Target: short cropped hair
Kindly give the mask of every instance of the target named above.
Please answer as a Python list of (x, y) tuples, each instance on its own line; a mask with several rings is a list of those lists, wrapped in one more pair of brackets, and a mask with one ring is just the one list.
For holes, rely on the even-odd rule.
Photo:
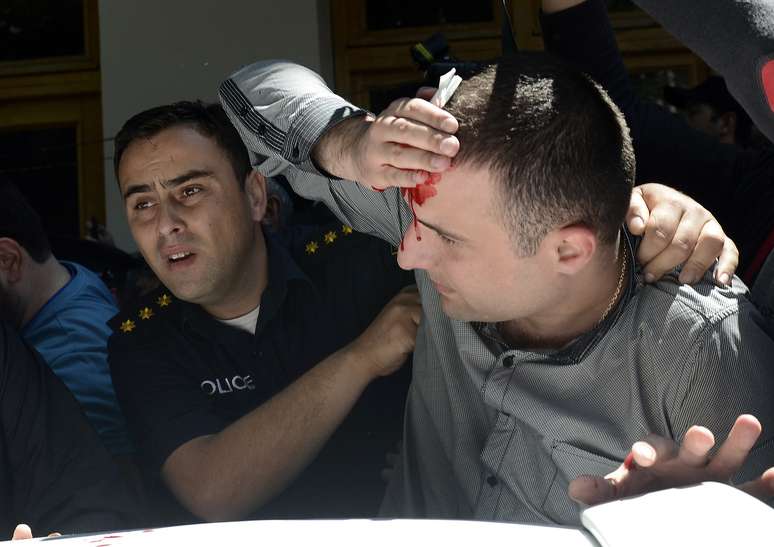
[(52, 253), (50, 243), (39, 215), (31, 206), (13, 183), (4, 180), (0, 182), (0, 238), (10, 238), (17, 242), (30, 256), (36, 263), (43, 263), (51, 257)]
[(552, 230), (573, 224), (583, 224), (594, 230), (602, 244), (614, 243), (627, 211), (635, 175), (635, 160), (630, 136), (622, 114), (602, 88), (585, 75), (567, 67), (545, 54), (518, 53), (488, 67), (461, 84), (446, 108), (459, 122), (458, 138), (461, 145), (454, 164), (487, 169), (499, 184), (496, 207), (502, 214), (518, 252), (522, 256), (534, 255), (546, 235)]
[(221, 105), (217, 104), (207, 104), (200, 101), (181, 101), (172, 104), (155, 107), (139, 113), (127, 120), (116, 136), (114, 143), (114, 170), (117, 178), (121, 159), (128, 146), (137, 140), (150, 138), (169, 128), (184, 126), (189, 126), (204, 136), (212, 138), (227, 156), (241, 188), (252, 169), (248, 152), (237, 131), (231, 123)]

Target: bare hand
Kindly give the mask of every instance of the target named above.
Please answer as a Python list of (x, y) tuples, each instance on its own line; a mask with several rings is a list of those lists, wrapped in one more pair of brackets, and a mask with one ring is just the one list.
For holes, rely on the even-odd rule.
[[(702, 426), (694, 426), (687, 431), (681, 447), (671, 440), (653, 435), (632, 445), (633, 461), (631, 465), (622, 464), (618, 469), (604, 477), (583, 475), (570, 483), (568, 492), (571, 498), (587, 505), (593, 505), (625, 497), (663, 489), (693, 484), (705, 481), (729, 482), (731, 478), (741, 467), (761, 432), (761, 425), (753, 415), (743, 415), (738, 417), (727, 438), (713, 458), (709, 458), (709, 452), (715, 443), (713, 433)], [(758, 479), (742, 484), (739, 488), (761, 499), (774, 496), (774, 466), (763, 473)]]
[(403, 98), (393, 102), (378, 117), (352, 118), (338, 124), (327, 132), (313, 150), (313, 157), (320, 167), (339, 177), (357, 181), (366, 186), (381, 189), (394, 186), (401, 187), (413, 187), (425, 181), (429, 172), (441, 172), (448, 169), (459, 148), (459, 142), (452, 134), (458, 130), (458, 122), (446, 111), (421, 98)]
[(399, 369), (415, 346), (417, 331), (421, 316), (421, 306), (419, 294), (416, 287), (412, 285), (403, 289), (390, 301), (362, 334), (348, 346), (348, 350), (356, 354), (359, 361), (365, 363), (371, 370), (373, 377), (384, 376), (391, 374)]
[(680, 264), (684, 264), (679, 279), (681, 283), (696, 283), (714, 263), (715, 259), (719, 258), (715, 274), (716, 283), (728, 286), (738, 264), (739, 254), (734, 242), (725, 235), (718, 222), (709, 211), (687, 196), (671, 188), (658, 184), (645, 184), (634, 188), (627, 217), (627, 224), (632, 234), (644, 236), (637, 255), (639, 262), (643, 264), (646, 281), (653, 282)]

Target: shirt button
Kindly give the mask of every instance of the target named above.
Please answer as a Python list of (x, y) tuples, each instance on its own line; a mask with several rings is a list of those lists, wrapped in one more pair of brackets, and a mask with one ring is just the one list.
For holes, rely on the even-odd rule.
[(492, 476), (487, 477), (486, 482), (490, 485), (488, 486), (494, 487), (498, 484), (498, 480), (495, 476), (491, 475)]
[(513, 355), (509, 355), (503, 358), (503, 365), (505, 368), (509, 368), (513, 366), (514, 362), (515, 359)]
[(266, 128), (264, 124), (259, 124), (257, 128), (257, 132), (259, 136), (264, 136), (266, 133)]
[(246, 106), (242, 106), (239, 113), (241, 117), (246, 117), (248, 114), (250, 109)]

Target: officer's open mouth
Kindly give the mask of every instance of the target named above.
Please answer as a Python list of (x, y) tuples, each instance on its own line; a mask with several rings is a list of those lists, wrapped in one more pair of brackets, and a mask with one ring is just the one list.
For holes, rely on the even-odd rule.
[(168, 261), (172, 264), (182, 262), (189, 259), (195, 255), (189, 252), (181, 252), (173, 254), (168, 257)]

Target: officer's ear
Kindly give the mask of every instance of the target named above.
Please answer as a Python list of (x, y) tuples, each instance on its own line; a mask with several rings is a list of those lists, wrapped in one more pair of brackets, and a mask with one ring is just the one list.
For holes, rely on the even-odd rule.
[(0, 238), (0, 275), (8, 285), (18, 282), (21, 278), (22, 274), (22, 268), (25, 258), (25, 254), (21, 246), (12, 238)]
[(248, 203), (251, 213), (252, 220), (256, 222), (261, 222), (266, 214), (267, 200), (267, 187), (265, 177), (257, 171), (252, 170), (245, 179), (245, 193), (247, 197)]

